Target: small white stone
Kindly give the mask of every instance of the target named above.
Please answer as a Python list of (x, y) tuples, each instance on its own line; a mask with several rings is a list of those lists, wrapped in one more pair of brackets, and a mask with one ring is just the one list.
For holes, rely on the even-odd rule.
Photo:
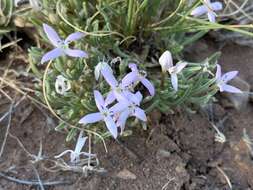
[(117, 177), (125, 180), (135, 180), (137, 178), (135, 174), (126, 169), (124, 169), (120, 171), (117, 175)]

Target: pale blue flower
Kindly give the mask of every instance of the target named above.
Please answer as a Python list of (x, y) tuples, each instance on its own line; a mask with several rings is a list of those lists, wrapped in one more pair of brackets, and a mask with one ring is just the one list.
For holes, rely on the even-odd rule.
[(233, 86), (227, 84), (228, 82), (234, 78), (235, 78), (238, 73), (238, 71), (234, 71), (228, 72), (222, 75), (221, 71), (221, 67), (218, 63), (217, 65), (216, 78), (216, 83), (219, 88), (220, 92), (224, 92), (225, 90), (225, 92), (236, 93), (241, 93), (243, 92), (239, 89)]
[(98, 108), (99, 112), (86, 115), (79, 121), (80, 124), (84, 124), (84, 125), (92, 123), (95, 123), (100, 121), (104, 121), (106, 125), (107, 128), (114, 138), (117, 138), (118, 134), (117, 126), (113, 118), (113, 116), (117, 111), (115, 108), (113, 111), (107, 108), (103, 97), (100, 92), (95, 90), (94, 93), (95, 100), (97, 108)]
[[(124, 130), (126, 122), (129, 117), (133, 116), (145, 122), (147, 121), (147, 118), (144, 110), (139, 107), (141, 102), (143, 98), (142, 94), (139, 92), (135, 93), (131, 98), (130, 96), (128, 101), (120, 102), (119, 102), (110, 108), (114, 113), (118, 113), (116, 114), (115, 115), (116, 119), (115, 120), (117, 121), (117, 125), (121, 128), (121, 133)], [(135, 101), (130, 101), (133, 100)]]
[(129, 67), (132, 71), (125, 76), (122, 80), (122, 83), (127, 86), (132, 84), (135, 83), (141, 82), (147, 89), (152, 97), (155, 93), (155, 89), (152, 83), (146, 78), (147, 74), (145, 71), (139, 71), (136, 64), (129, 64)]
[(88, 54), (84, 51), (75, 49), (71, 49), (69, 48), (69, 44), (74, 41), (81, 39), (83, 36), (84, 38), (84, 34), (80, 32), (76, 32), (71, 34), (64, 40), (61, 39), (53, 28), (46, 24), (43, 24), (43, 29), (51, 43), (55, 46), (55, 49), (52, 50), (46, 53), (42, 58), (41, 63), (43, 63), (61, 56), (66, 55), (73, 57), (87, 58), (88, 56)]
[(111, 89), (107, 96), (106, 101), (105, 99), (105, 104), (108, 105), (114, 102), (115, 100), (120, 101), (126, 101), (130, 98), (128, 97), (133, 97), (133, 93), (129, 90), (128, 85), (127, 83), (126, 85), (123, 78), (122, 82), (118, 82), (114, 76), (112, 72), (111, 68), (106, 66), (102, 70), (101, 68), (101, 72), (104, 78), (109, 85), (110, 85)]
[(203, 3), (204, 4), (200, 6), (195, 8), (191, 13), (191, 15), (197, 17), (203, 15), (203, 14), (207, 14), (209, 21), (214, 23), (216, 20), (217, 15), (216, 15), (215, 11), (219, 11), (223, 9), (223, 7), (222, 3), (218, 2), (212, 2), (209, 0), (204, 0)]

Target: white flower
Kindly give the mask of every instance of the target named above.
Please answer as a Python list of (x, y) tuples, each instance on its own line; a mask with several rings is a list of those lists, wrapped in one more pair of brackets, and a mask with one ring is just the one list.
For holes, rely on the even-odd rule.
[(196, 7), (191, 13), (191, 15), (196, 17), (200, 16), (204, 14), (207, 14), (209, 21), (214, 23), (216, 21), (217, 13), (216, 15), (215, 11), (219, 11), (223, 9), (223, 7), (222, 3), (218, 2), (212, 2), (209, 0), (204, 0), (203, 3), (203, 5)]
[[(40, 0), (29, 0), (29, 3), (31, 7), (35, 10), (41, 10), (41, 4)], [(28, 1), (22, 0), (14, 0), (14, 3), (15, 7), (18, 7), (20, 3), (24, 3)]]
[(91, 154), (86, 152), (81, 152), (82, 149), (85, 144), (85, 143), (87, 139), (87, 137), (82, 137), (82, 131), (79, 135), (76, 145), (74, 152), (73, 150), (66, 150), (60, 154), (56, 156), (55, 157), (55, 158), (59, 158), (66, 154), (66, 153), (70, 153), (70, 162), (72, 163), (76, 163), (80, 162), (80, 156), (82, 155), (90, 157), (96, 157), (96, 155), (95, 154)]
[(173, 61), (171, 53), (169, 51), (165, 51), (161, 56), (159, 59), (159, 62), (162, 68), (163, 73), (164, 72), (168, 71), (171, 76), (171, 82), (174, 89), (176, 92), (178, 89), (178, 79), (177, 74), (179, 74), (187, 64), (186, 62), (180, 62), (173, 66)]
[(35, 10), (41, 10), (41, 6), (42, 8), (40, 0), (29, 0), (31, 7)]
[(55, 89), (58, 94), (65, 95), (65, 93), (71, 89), (71, 86), (70, 81), (65, 78), (61, 75), (58, 75), (56, 79), (55, 85)]
[(172, 57), (171, 52), (167, 50), (167, 51), (164, 52), (159, 59), (159, 62), (162, 68), (163, 73), (164, 72), (168, 71), (168, 70), (172, 65), (173, 67), (173, 61)]

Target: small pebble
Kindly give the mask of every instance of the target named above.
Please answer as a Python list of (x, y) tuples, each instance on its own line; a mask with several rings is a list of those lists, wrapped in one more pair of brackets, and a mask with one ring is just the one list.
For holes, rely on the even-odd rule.
[(121, 179), (128, 180), (135, 180), (137, 178), (135, 174), (126, 169), (124, 169), (120, 171), (116, 176)]

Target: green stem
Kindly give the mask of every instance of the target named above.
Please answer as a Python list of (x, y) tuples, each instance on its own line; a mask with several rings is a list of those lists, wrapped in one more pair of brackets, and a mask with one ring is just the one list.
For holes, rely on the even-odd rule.
[(165, 72), (162, 72), (161, 83), (160, 87), (161, 85), (161, 90), (165, 90), (164, 89), (165, 84), (164, 86), (166, 74)]
[(136, 0), (128, 0), (128, 6), (127, 21), (127, 31), (130, 35), (132, 31), (131, 30), (133, 22), (134, 7), (134, 1)]

